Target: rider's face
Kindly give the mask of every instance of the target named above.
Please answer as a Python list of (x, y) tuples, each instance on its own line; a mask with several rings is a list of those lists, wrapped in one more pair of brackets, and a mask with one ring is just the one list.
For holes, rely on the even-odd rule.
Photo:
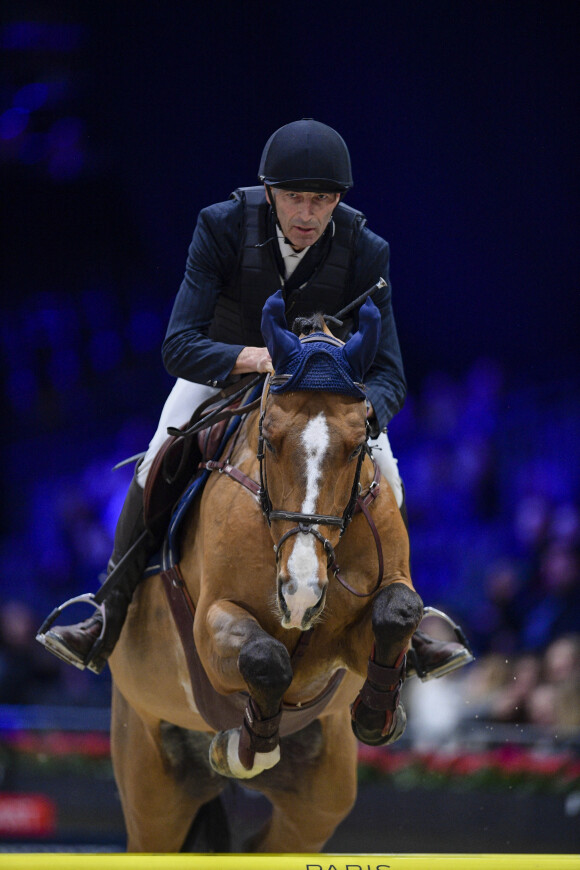
[[(276, 188), (272, 192), (275, 198), (275, 205), (279, 223), (285, 236), (297, 251), (314, 244), (323, 234), (330, 220), (334, 209), (338, 203), (340, 197), (339, 193), (296, 192)], [(266, 194), (270, 203), (270, 198), (267, 189)]]

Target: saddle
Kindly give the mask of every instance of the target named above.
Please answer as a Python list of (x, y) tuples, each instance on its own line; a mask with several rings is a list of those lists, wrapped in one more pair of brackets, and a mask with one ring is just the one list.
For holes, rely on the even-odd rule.
[[(164, 533), (176, 504), (198, 474), (200, 464), (214, 457), (218, 450), (226, 430), (228, 419), (222, 419), (196, 433), (196, 437), (184, 437), (170, 435), (157, 453), (149, 473), (144, 492), (144, 518), (146, 527), (156, 536)], [(189, 423), (182, 427), (183, 433), (190, 427)], [(232, 413), (239, 403), (231, 406)]]
[[(144, 518), (146, 527), (156, 538), (164, 535), (175, 507), (181, 497), (200, 473), (200, 463), (213, 459), (219, 451), (228, 425), (237, 414), (248, 391), (255, 387), (261, 376), (249, 376), (222, 390), (197, 408), (189, 422), (178, 429), (168, 428), (168, 437), (154, 459), (144, 490)], [(247, 403), (244, 407), (244, 414), (252, 407)]]

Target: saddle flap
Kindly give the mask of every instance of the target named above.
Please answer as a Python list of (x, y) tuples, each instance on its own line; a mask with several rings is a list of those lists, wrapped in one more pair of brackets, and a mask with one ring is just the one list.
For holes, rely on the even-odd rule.
[[(144, 514), (146, 527), (156, 534), (165, 533), (174, 507), (198, 473), (200, 462), (212, 459), (218, 454), (228, 426), (231, 422), (232, 414), (200, 430), (196, 437), (173, 435), (169, 435), (154, 459), (146, 482), (144, 494)], [(227, 406), (228, 412), (238, 408), (242, 401), (242, 397)], [(186, 432), (192, 421), (179, 428)], [(210, 416), (212, 408), (206, 413)]]
[(147, 528), (155, 534), (162, 534), (166, 529), (174, 506), (197, 472), (201, 455), (197, 443), (197, 439), (169, 436), (156, 455), (147, 478), (144, 493), (144, 518)]

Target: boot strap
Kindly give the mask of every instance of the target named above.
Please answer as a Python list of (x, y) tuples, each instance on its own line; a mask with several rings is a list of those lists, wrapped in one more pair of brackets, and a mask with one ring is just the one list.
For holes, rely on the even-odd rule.
[(398, 666), (390, 667), (383, 666), (375, 662), (372, 658), (368, 660), (367, 671), (367, 679), (372, 681), (375, 685), (384, 690), (389, 690), (395, 688), (398, 683), (403, 681), (405, 676), (405, 667), (406, 661), (404, 655)]
[(399, 666), (393, 667), (381, 666), (369, 658), (367, 670), (367, 677), (360, 692), (360, 702), (372, 710), (394, 712), (399, 703), (400, 693), (405, 673), (405, 659), (404, 656)]
[(274, 750), (279, 742), (279, 727), (282, 714), (281, 708), (275, 716), (267, 719), (261, 718), (259, 709), (251, 697), (245, 710), (239, 743), (238, 756), (245, 769), (251, 769), (256, 752), (266, 753)]
[[(375, 651), (374, 647), (367, 665), (367, 677), (351, 709), (351, 718), (355, 719), (357, 709), (361, 704), (372, 710), (385, 712), (385, 714), (394, 713), (399, 705), (401, 689), (405, 678), (406, 662), (406, 656), (404, 650), (400, 655), (394, 667), (383, 666), (374, 661)], [(385, 715), (385, 724), (383, 734), (390, 727), (391, 716)]]

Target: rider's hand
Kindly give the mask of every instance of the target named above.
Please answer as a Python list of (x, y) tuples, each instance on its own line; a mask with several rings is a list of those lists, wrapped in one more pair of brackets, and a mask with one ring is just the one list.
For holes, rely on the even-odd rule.
[(263, 347), (245, 347), (239, 354), (230, 374), (240, 374), (253, 372), (264, 373), (273, 373), (273, 368), (271, 358), (267, 348)]

